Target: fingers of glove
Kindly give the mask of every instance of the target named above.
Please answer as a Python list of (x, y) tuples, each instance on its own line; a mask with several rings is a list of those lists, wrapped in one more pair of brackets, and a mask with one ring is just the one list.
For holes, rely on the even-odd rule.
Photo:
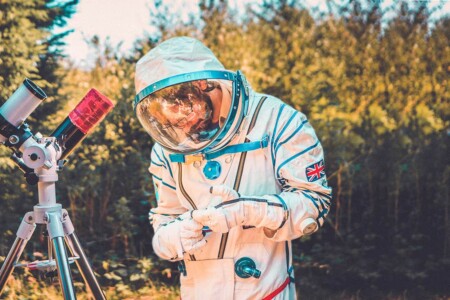
[(206, 245), (207, 241), (207, 240), (202, 237), (204, 236), (202, 236), (198, 238), (191, 238), (189, 239), (181, 238), (181, 242), (183, 250), (188, 253), (191, 254)]
[(186, 220), (182, 227), (180, 229), (180, 238), (185, 239), (194, 239), (198, 240), (202, 238), (203, 238), (202, 231), (203, 226), (199, 223), (193, 220)]
[(205, 239), (203, 239), (199, 241), (192, 244), (189, 250), (185, 250), (189, 253), (192, 253), (197, 251), (207, 244), (207, 240)]
[(193, 211), (192, 216), (193, 220), (203, 225), (204, 226), (208, 226), (207, 224), (211, 219), (211, 212), (203, 209), (201, 210), (197, 210)]
[(209, 227), (212, 231), (217, 232), (223, 233), (228, 232), (230, 227), (228, 223), (227, 224), (227, 219), (223, 210), (223, 209), (210, 208), (206, 210), (200, 210), (194, 211), (192, 215), (193, 219), (204, 225)]
[(182, 220), (183, 223), (182, 224), (181, 230), (192, 231), (201, 231), (203, 226), (202, 224), (197, 221), (193, 219)]
[(178, 218), (182, 220), (186, 220), (191, 218), (191, 212), (193, 211), (188, 211), (180, 215), (179, 216)]
[(224, 233), (228, 232), (230, 228), (234, 227), (236, 225), (228, 223), (228, 217), (227, 219), (226, 214), (222, 213), (221, 215), (220, 213), (214, 221), (214, 222), (215, 223), (210, 226), (211, 230), (215, 232)]
[(202, 232), (200, 231), (195, 231), (183, 230), (181, 231), (180, 232), (180, 238), (183, 239), (199, 239), (203, 237)]
[(218, 185), (214, 186), (211, 186), (210, 193), (211, 191), (211, 194), (222, 197), (222, 201), (226, 201), (233, 200), (239, 198), (239, 194), (236, 191), (229, 187), (225, 185)]
[(184, 252), (186, 252), (190, 253), (194, 244), (198, 242), (197, 241), (189, 239), (181, 239), (181, 241), (182, 247)]

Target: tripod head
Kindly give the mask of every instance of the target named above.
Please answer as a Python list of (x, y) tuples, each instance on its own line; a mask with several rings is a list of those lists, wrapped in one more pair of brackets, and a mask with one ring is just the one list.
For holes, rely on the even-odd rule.
[(27, 118), (47, 96), (44, 91), (29, 79), (25, 79), (23, 83), (0, 108), (0, 142), (14, 151), (11, 158), (24, 173), (28, 184), (34, 185), (41, 181), (52, 180), (57, 180), (56, 172), (62, 168), (66, 158), (87, 135), (106, 115), (114, 106), (110, 100), (95, 89), (91, 89), (67, 117), (49, 137), (44, 137), (39, 133), (33, 134), (25, 122)]

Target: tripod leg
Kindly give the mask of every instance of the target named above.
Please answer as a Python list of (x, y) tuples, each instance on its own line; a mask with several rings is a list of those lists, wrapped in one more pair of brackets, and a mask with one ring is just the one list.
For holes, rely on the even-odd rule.
[(34, 231), (36, 226), (33, 220), (33, 213), (29, 211), (24, 217), (21, 223), (17, 232), (17, 236), (4, 262), (0, 271), (0, 294), (1, 294), (6, 283), (14, 268), (14, 264), (18, 261), (28, 241), (31, 237)]
[(60, 283), (63, 293), (65, 299), (76, 299), (72, 278), (71, 276), (68, 258), (64, 242), (64, 234), (62, 226), (61, 215), (58, 213), (47, 213), (46, 215), (48, 219), (47, 228), (50, 236), (52, 240), (59, 278)]
[(89, 288), (94, 296), (95, 300), (102, 300), (106, 299), (106, 298), (97, 280), (85, 255), (78, 239), (74, 232), (73, 234), (66, 236), (72, 248), (73, 255), (79, 257), (79, 259), (75, 261), (81, 273), (86, 284)]
[(96, 300), (105, 300), (106, 298), (99, 284), (89, 263), (78, 239), (74, 231), (74, 227), (66, 211), (63, 209), (64, 213), (63, 226), (66, 236), (66, 241), (73, 256), (80, 257), (75, 261), (81, 273), (86, 285), (93, 295)]

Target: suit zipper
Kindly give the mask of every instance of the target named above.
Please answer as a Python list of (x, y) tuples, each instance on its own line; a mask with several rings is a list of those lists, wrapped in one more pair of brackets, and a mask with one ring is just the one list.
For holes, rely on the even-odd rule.
[[(243, 152), (241, 155), (239, 162), (237, 173), (235, 180), (234, 186), (233, 187), (236, 192), (240, 191), (239, 190), (240, 185), (244, 167), (245, 161), (247, 154), (247, 152)], [(267, 98), (268, 97), (262, 97), (259, 102), (257, 107), (256, 108), (248, 129), (247, 134), (252, 130), (256, 122), (257, 117), (259, 113), (260, 109)], [(222, 234), (221, 240), (219, 248), (218, 259), (223, 259), (226, 246), (228, 238), (229, 232)], [(246, 137), (245, 142), (245, 143), (250, 142)]]
[[(195, 211), (197, 208), (197, 207), (190, 196), (187, 193), (183, 186), (182, 181), (182, 163), (178, 163), (178, 177), (179, 187), (181, 192), (185, 198), (190, 204)], [(192, 261), (196, 261), (195, 255), (189, 254)]]

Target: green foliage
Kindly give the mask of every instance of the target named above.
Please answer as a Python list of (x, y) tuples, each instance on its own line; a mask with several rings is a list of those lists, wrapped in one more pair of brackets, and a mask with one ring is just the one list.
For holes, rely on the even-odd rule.
[[(158, 268), (165, 268), (158, 262), (154, 262), (148, 258), (128, 258), (130, 259), (117, 261), (113, 260), (104, 260), (98, 268), (97, 279), (99, 281), (107, 299), (115, 300), (130, 299), (158, 299), (162, 300), (171, 299), (179, 299), (179, 290), (175, 286), (171, 270), (166, 268), (165, 272), (161, 272)], [(29, 300), (50, 299), (62, 299), (63, 295), (56, 277), (48, 277), (44, 274), (36, 271), (30, 271), (26, 269), (15, 269), (15, 276), (10, 277), (2, 295), (2, 299), (9, 300), (25, 299)], [(73, 280), (77, 298), (83, 300), (91, 299), (91, 295), (87, 291), (81, 277), (75, 270)]]
[[(24, 77), (38, 78), (38, 70), (36, 65), (39, 60), (39, 55), (45, 53), (45, 48), (42, 44), (49, 34), (41, 28), (35, 27), (35, 21), (44, 21), (47, 17), (45, 10), (39, 9), (35, 9), (35, 1), (31, 0), (13, 0), (11, 1), (0, 1), (0, 84), (2, 87), (0, 94), (0, 98), (3, 100), (8, 98), (22, 82)], [(43, 1), (36, 1), (38, 5), (42, 5)]]
[(74, 8), (79, 0), (62, 1), (28, 0), (0, 1), (0, 84), (2, 88), (0, 95), (0, 99), (5, 100), (11, 95), (22, 82), (25, 77), (35, 79), (40, 86), (57, 88), (57, 77), (55, 73), (59, 66), (59, 60), (62, 56), (60, 48), (62, 44), (61, 40), (68, 32), (64, 32), (57, 34), (51, 34), (50, 30), (66, 25), (66, 21), (74, 12)]

